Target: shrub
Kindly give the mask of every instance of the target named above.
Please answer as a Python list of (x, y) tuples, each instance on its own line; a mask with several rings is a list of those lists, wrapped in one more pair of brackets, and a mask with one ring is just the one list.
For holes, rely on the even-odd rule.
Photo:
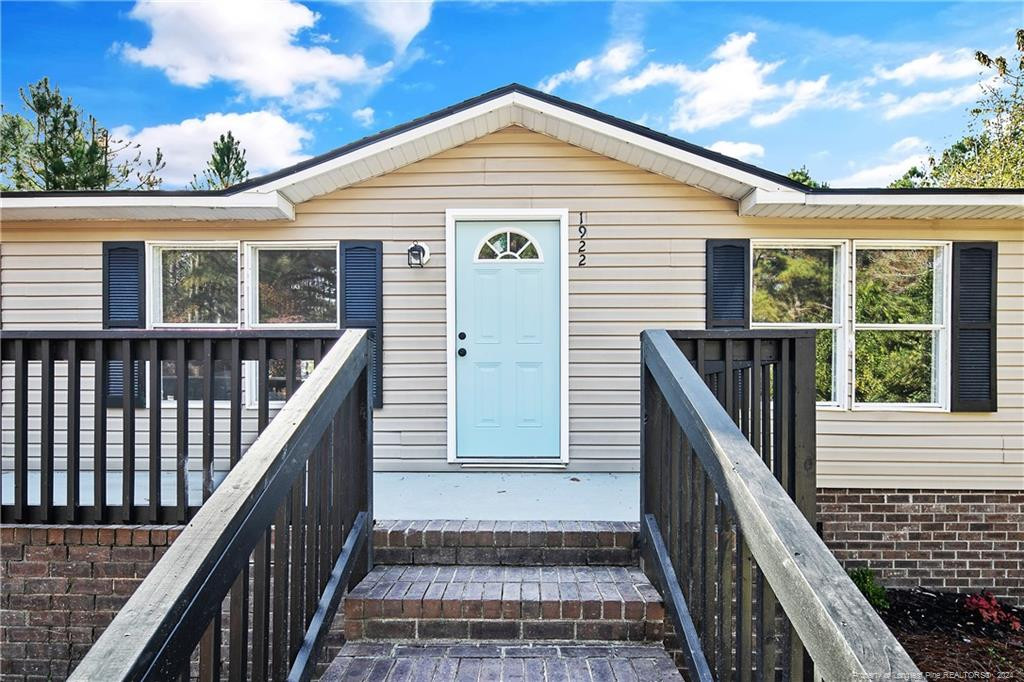
[(984, 591), (980, 593), (968, 595), (964, 602), (964, 609), (970, 612), (977, 612), (985, 623), (1003, 624), (1015, 631), (1020, 631), (1022, 626), (1019, 619), (1002, 605), (995, 596), (990, 593)]
[(851, 579), (873, 608), (877, 610), (884, 610), (889, 608), (890, 604), (886, 594), (885, 588), (877, 582), (874, 572), (869, 568), (864, 567), (860, 568), (849, 569), (848, 573)]

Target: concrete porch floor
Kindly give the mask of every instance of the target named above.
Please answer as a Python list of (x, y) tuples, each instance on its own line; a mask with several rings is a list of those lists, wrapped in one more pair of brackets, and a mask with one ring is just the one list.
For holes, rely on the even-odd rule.
[[(416, 520), (438, 519), (637, 521), (639, 515), (639, 475), (634, 473), (496, 472), (463, 472), (423, 473), (377, 472), (374, 476), (374, 514), (375, 518)], [(108, 501), (119, 501), (121, 496), (121, 477), (119, 472), (109, 472), (107, 478)], [(148, 504), (148, 482), (146, 472), (136, 472), (136, 504)], [(13, 471), (3, 471), (0, 497), (5, 505), (13, 502)], [(174, 500), (174, 474), (164, 471), (161, 477), (161, 497), (169, 503)], [(92, 504), (92, 471), (80, 473), (82, 505)], [(55, 505), (64, 504), (66, 489), (66, 473), (57, 471), (54, 480)], [(28, 503), (37, 505), (39, 497), (39, 472), (28, 472)], [(201, 478), (199, 472), (189, 472), (189, 498), (198, 502), (201, 496)], [(217, 482), (225, 475), (219, 471), (214, 477)]]

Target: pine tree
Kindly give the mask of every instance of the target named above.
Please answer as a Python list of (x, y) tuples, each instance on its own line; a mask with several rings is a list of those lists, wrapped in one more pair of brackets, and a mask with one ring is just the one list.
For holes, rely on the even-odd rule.
[(194, 190), (213, 190), (224, 189), (244, 181), (250, 176), (246, 166), (245, 149), (241, 148), (240, 142), (234, 138), (232, 132), (229, 131), (213, 143), (213, 153), (207, 163), (207, 167), (202, 172), (202, 180), (195, 175), (189, 187)]
[(162, 184), (159, 175), (165, 164), (158, 148), (154, 159), (143, 162), (139, 144), (112, 138), (107, 129), (99, 125), (95, 117), (85, 114), (68, 98), (64, 98), (57, 87), (52, 87), (46, 77), (19, 91), (27, 116), (0, 110), (0, 188), (8, 190), (67, 190), (156, 189)]
[(807, 167), (804, 165), (797, 169), (792, 170), (786, 175), (791, 179), (801, 183), (812, 188), (819, 188), (824, 189), (830, 186), (826, 183), (820, 182), (813, 179), (810, 175)]

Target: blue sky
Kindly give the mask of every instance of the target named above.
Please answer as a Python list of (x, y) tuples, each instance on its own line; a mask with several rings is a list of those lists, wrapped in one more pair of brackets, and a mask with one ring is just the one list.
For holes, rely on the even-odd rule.
[(17, 89), (46, 75), (105, 126), (150, 150), (159, 145), (168, 159), (164, 188), (180, 186), (202, 168), (214, 137), (230, 128), (248, 150), (250, 171), (266, 172), (515, 80), (780, 172), (806, 164), (814, 176), (840, 186), (878, 186), (962, 134), (980, 82), (973, 50), (1010, 54), (1015, 29), (1024, 25), (1024, 3), (774, 3), (725, 3), (299, 2), (295, 0), (261, 0), (238, 3), (3, 2), (0, 6), (0, 96), (7, 111), (21, 108)]

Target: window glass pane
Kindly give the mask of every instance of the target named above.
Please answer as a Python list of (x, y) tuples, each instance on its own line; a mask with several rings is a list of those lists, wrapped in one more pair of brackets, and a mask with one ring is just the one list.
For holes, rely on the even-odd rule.
[(266, 324), (285, 324), (308, 323), (332, 324), (337, 322), (337, 258), (335, 249), (258, 249), (259, 322)]
[(539, 252), (536, 246), (528, 236), (517, 232), (507, 231), (494, 236), (481, 247), (477, 255), (477, 260), (513, 260), (517, 259), (524, 260), (539, 259)]
[(855, 333), (855, 401), (865, 403), (938, 403), (933, 377), (933, 364), (935, 341), (933, 331), (881, 330), (860, 330)]
[(858, 249), (856, 256), (856, 322), (863, 323), (903, 324), (929, 324), (941, 322), (941, 306), (936, 305), (934, 288), (936, 263), (940, 251), (935, 247), (907, 249)]
[(162, 322), (185, 324), (238, 324), (238, 268), (237, 251), (233, 249), (166, 249), (160, 249), (161, 259), (161, 276)]
[(771, 323), (833, 323), (835, 260), (835, 248), (825, 248), (755, 248), (753, 267), (753, 321)]
[[(286, 360), (273, 359), (269, 360), (268, 397), (270, 401), (284, 401), (288, 397), (285, 371), (287, 364)], [(297, 360), (295, 370), (295, 390), (310, 376), (314, 368), (314, 362), (310, 360)]]
[(817, 398), (817, 402), (838, 402), (834, 385), (834, 342), (835, 332), (831, 329), (823, 329), (816, 332), (816, 351), (815, 378)]
[[(213, 395), (215, 400), (230, 400), (230, 367), (228, 361), (214, 360)], [(175, 401), (177, 397), (177, 390), (179, 377), (175, 361), (162, 361), (161, 395), (163, 400)], [(203, 365), (199, 362), (192, 361), (187, 363), (187, 400), (202, 400), (203, 396), (202, 378), (203, 374)]]

